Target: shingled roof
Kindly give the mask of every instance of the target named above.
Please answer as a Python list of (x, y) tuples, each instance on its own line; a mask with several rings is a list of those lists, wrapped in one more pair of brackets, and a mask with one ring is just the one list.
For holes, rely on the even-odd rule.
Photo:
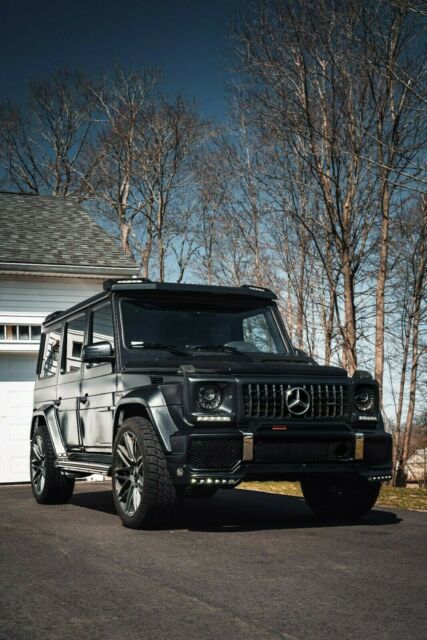
[(19, 272), (116, 276), (137, 274), (137, 266), (133, 259), (125, 255), (116, 241), (94, 221), (92, 217), (78, 204), (75, 198), (33, 195), (0, 192), (0, 272)]

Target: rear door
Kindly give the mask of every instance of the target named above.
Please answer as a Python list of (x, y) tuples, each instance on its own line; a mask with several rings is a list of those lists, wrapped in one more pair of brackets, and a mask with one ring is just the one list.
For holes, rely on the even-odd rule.
[(72, 449), (79, 449), (82, 445), (82, 439), (80, 429), (79, 409), (80, 405), (82, 368), (81, 355), (86, 333), (86, 312), (73, 317), (65, 323), (63, 337), (63, 347), (61, 359), (61, 364), (56, 391), (58, 408), (58, 417), (63, 438), (67, 448)]
[[(112, 445), (113, 419), (113, 410), (115, 395), (117, 387), (117, 378), (114, 366), (110, 363), (102, 363), (100, 364), (86, 364), (83, 369), (82, 388), (82, 402), (80, 406), (80, 412), (83, 443), (85, 449), (96, 451), (111, 451)], [(113, 349), (115, 345), (111, 303), (109, 302), (94, 308), (90, 314), (88, 344), (107, 341), (112, 345)]]

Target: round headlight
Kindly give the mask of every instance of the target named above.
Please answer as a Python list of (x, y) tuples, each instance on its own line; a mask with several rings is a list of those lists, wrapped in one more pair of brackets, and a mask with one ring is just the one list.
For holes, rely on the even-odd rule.
[(375, 395), (374, 390), (368, 387), (362, 387), (357, 390), (355, 397), (355, 405), (358, 411), (364, 412), (369, 411), (374, 408), (375, 402)]
[(212, 385), (204, 385), (199, 389), (198, 396), (198, 403), (203, 409), (210, 410), (215, 410), (220, 406), (222, 398), (220, 389), (216, 386)]

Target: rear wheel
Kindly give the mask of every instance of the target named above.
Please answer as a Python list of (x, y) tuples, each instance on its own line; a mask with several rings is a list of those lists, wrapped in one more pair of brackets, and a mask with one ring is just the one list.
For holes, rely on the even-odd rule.
[(126, 527), (137, 529), (148, 527), (155, 527), (168, 522), (176, 512), (177, 493), (169, 474), (162, 448), (152, 425), (149, 421), (141, 417), (131, 417), (124, 421), (116, 435), (113, 451), (113, 497), (117, 512)]
[(46, 425), (38, 425), (35, 430), (31, 441), (30, 464), (30, 473), (32, 490), (36, 501), (42, 504), (58, 504), (68, 502), (73, 492), (74, 486), (74, 479), (66, 477), (56, 466), (56, 457), (48, 430)]
[(350, 478), (322, 477), (312, 477), (301, 481), (302, 491), (307, 504), (316, 515), (323, 519), (333, 519), (356, 520), (370, 511), (377, 500), (381, 487), (381, 482), (370, 482), (360, 476)]

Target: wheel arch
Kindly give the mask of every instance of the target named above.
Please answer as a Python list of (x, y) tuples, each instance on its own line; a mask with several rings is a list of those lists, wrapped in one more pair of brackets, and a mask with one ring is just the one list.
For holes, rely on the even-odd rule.
[(49, 432), (53, 447), (56, 457), (66, 458), (67, 454), (58, 421), (56, 409), (53, 404), (49, 404), (42, 407), (33, 412), (31, 423), (30, 438), (32, 438), (35, 430), (38, 425), (43, 424), (46, 426)]
[(152, 418), (145, 403), (141, 400), (133, 399), (128, 400), (124, 400), (117, 406), (114, 418), (113, 433), (113, 443), (114, 441), (118, 430), (126, 418), (138, 416), (153, 422)]
[(125, 419), (130, 417), (139, 416), (149, 420), (158, 436), (162, 447), (166, 453), (171, 452), (170, 436), (178, 430), (170, 414), (162, 394), (158, 390), (151, 396), (146, 397), (141, 394), (133, 394), (121, 399), (116, 408), (113, 425), (113, 445), (117, 431)]

